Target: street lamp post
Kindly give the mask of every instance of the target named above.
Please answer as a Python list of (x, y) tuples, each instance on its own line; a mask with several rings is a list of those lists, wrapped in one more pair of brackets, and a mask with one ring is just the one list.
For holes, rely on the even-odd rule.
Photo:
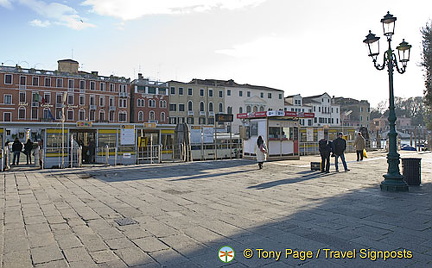
[(397, 151), (397, 134), (395, 126), (396, 118), (394, 100), (393, 76), (394, 68), (402, 75), (406, 70), (407, 63), (410, 57), (410, 50), (411, 46), (404, 40), (397, 46), (399, 62), (403, 65), (399, 68), (396, 56), (391, 47), (391, 43), (394, 32), (396, 18), (388, 12), (381, 21), (383, 27), (384, 35), (387, 37), (388, 47), (387, 51), (385, 51), (382, 64), (377, 64), (377, 58), (379, 54), (379, 41), (380, 37), (378, 37), (370, 31), (363, 42), (367, 45), (369, 52), (369, 56), (372, 58), (375, 69), (382, 70), (387, 66), (389, 78), (389, 115), (388, 119), (390, 128), (389, 137), (389, 151), (387, 155), (388, 170), (387, 174), (383, 175), (384, 179), (381, 183), (380, 187), (382, 191), (408, 191), (408, 185), (404, 180), (404, 176), (400, 174), (399, 168), (400, 156)]

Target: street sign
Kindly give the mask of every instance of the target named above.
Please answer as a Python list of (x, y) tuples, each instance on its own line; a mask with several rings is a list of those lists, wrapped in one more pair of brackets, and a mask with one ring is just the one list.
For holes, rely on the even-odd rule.
[(216, 114), (216, 122), (222, 122), (220, 123), (227, 122), (233, 122), (233, 114)]

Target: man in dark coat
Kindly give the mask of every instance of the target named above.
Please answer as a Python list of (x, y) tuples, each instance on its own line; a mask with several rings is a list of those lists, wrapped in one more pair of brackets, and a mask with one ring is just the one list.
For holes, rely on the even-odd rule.
[(350, 170), (347, 167), (347, 166), (344, 153), (346, 149), (346, 143), (345, 139), (341, 138), (343, 137), (343, 133), (339, 132), (341, 133), (338, 133), (338, 137), (333, 142), (333, 152), (335, 156), (335, 166), (336, 172), (339, 172), (338, 165), (338, 160), (340, 156), (343, 165), (346, 172)]
[(332, 149), (330, 143), (325, 139), (321, 139), (319, 142), (319, 149), (321, 157), (321, 172), (329, 173), (330, 163), (330, 156)]
[(21, 150), (22, 152), (23, 146), (21, 142), (20, 142), (18, 138), (15, 138), (15, 139), (12, 145), (12, 149), (13, 155), (14, 153), (12, 165), (19, 165), (19, 161)]

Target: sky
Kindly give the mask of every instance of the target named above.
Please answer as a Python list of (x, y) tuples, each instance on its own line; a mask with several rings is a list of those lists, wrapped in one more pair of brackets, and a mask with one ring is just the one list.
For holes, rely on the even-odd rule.
[(190, 82), (193, 78), (206, 79), (234, 79), (237, 83), (259, 85), (285, 90), (285, 96), (297, 94), (309, 96), (326, 92), (332, 96), (341, 96), (370, 101), (372, 108), (389, 98), (388, 71), (379, 71), (374, 68), (363, 41), (370, 30), (380, 37), (381, 54), (388, 46), (382, 32), (381, 18), (389, 11), (397, 18), (392, 45), (393, 49), (404, 39), (412, 45), (411, 58), (405, 74), (394, 74), (395, 95), (405, 98), (423, 95), (424, 86), (423, 71), (421, 65), (421, 28), (432, 20), (432, 0), (403, 1), (399, 0), (366, 0), (358, 1), (336, 0), (204, 0), (61, 0), (57, 1), (37, 0), (0, 0), (0, 27), (2, 34), (0, 45), (0, 63), (9, 66), (19, 65), (25, 68), (56, 70), (58, 59), (73, 59), (79, 61), (81, 71), (99, 71), (99, 75), (115, 75), (135, 79), (139, 73), (153, 80)]

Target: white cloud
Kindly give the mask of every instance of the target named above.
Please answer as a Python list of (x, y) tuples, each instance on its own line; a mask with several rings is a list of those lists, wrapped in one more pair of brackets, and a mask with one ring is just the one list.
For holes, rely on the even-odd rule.
[(11, 9), (12, 7), (11, 1), (7, 0), (0, 0), (0, 6), (4, 6), (3, 7)]
[(289, 40), (285, 38), (280, 37), (273, 35), (269, 36), (265, 36), (247, 43), (239, 44), (233, 46), (232, 48), (217, 50), (216, 53), (222, 54), (237, 58), (248, 58), (252, 57), (257, 58), (266, 58), (268, 54), (275, 54), (280, 56), (281, 52), (285, 52), (289, 47)]
[[(84, 22), (83, 18), (80, 17), (75, 9), (66, 5), (58, 3), (47, 3), (43, 1), (33, 0), (18, 0), (19, 3), (28, 7), (43, 17), (52, 20), (56, 24), (66, 26), (70, 28), (78, 30), (90, 27), (95, 27), (92, 24)], [(36, 19), (31, 22), (35, 22), (37, 25)]]
[(199, 0), (121, 0), (86, 0), (81, 4), (92, 7), (92, 11), (100, 15), (116, 17), (125, 20), (131, 20), (139, 18), (146, 15), (161, 14), (176, 14), (196, 12), (202, 12), (217, 8), (230, 10), (252, 6), (256, 6), (266, 1), (267, 0), (207, 0), (205, 1)]
[(38, 27), (40, 27), (44, 28), (49, 26), (52, 24), (47, 20), (43, 21), (36, 19), (31, 21), (30, 20), (30, 25)]

